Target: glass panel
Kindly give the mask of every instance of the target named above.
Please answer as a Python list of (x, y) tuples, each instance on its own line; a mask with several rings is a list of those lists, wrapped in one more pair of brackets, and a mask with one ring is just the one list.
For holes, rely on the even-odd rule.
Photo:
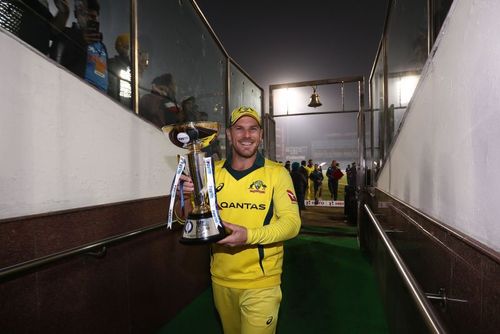
[(454, 0), (432, 0), (432, 16), (433, 30), (434, 36), (433, 34), (432, 39), (433, 43), (436, 39), (443, 23)]
[(143, 117), (159, 127), (168, 124), (182, 121), (203, 120), (216, 121), (221, 124), (221, 131), (218, 139), (211, 151), (225, 157), (225, 137), (226, 117), (225, 104), (226, 58), (197, 14), (190, 1), (182, 0), (169, 0), (167, 1), (140, 1), (138, 10), (139, 32), (139, 48), (143, 58), (148, 60), (148, 66), (140, 69), (140, 94), (139, 113)]
[(128, 109), (132, 109), (131, 102), (131, 82), (130, 29), (130, 0), (116, 0), (114, 1), (101, 1), (101, 11), (100, 20), (103, 33), (103, 41), (107, 48), (109, 60), (108, 61), (108, 95), (119, 102)]
[(351, 82), (349, 83), (344, 83), (344, 89), (343, 87), (344, 95), (343, 110), (348, 111), (357, 111), (359, 107), (359, 83), (357, 82)]
[(315, 115), (280, 117), (276, 118), (276, 160), (281, 161), (285, 161), (289, 160), (292, 162), (312, 159), (316, 163), (323, 163), (328, 166), (333, 159), (337, 160), (340, 164), (341, 169), (345, 169), (348, 164), (358, 160), (357, 113), (339, 113), (337, 114)]
[(387, 52), (388, 84), (387, 90), (388, 94), (388, 106), (386, 123), (387, 139), (384, 147), (388, 148), (398, 130), (401, 121), (417, 84), (423, 66), (427, 58), (427, 0), (403, 0), (401, 1), (393, 2), (388, 28), (386, 43)]
[(323, 105), (316, 107), (309, 107), (308, 105), (314, 92), (314, 88), (308, 86), (302, 87), (282, 88), (273, 90), (273, 111), (274, 115), (286, 115), (304, 113), (342, 111), (353, 111), (357, 112), (359, 109), (359, 87), (358, 82), (347, 82), (349, 83), (327, 84), (318, 86), (314, 86), (319, 97), (319, 102)]
[(263, 90), (256, 85), (236, 66), (232, 63), (230, 63), (230, 85), (229, 108), (230, 112), (236, 108), (243, 106), (251, 107), (255, 109), (262, 118), (262, 102)]
[(70, 8), (61, 2), (58, 10), (53, 6), (49, 6), (48, 1), (30, 0), (2, 0), (0, 3), (0, 27), (1, 27), (14, 34), (44, 54), (48, 56), (50, 47), (54, 40), (56, 35), (60, 33), (64, 28), (67, 20), (70, 15)]
[(130, 108), (130, 61), (129, 24), (130, 18), (129, 7), (129, 0), (118, 0), (111, 2), (92, 0), (85, 1), (75, 0), (66, 2), (59, 0), (52, 1), (34, 0), (1, 0), (0, 5), (0, 26), (13, 33), (45, 55), (49, 56), (75, 74)]
[(373, 168), (375, 173), (377, 172), (383, 157), (381, 155), (381, 145), (384, 141), (384, 132), (382, 127), (384, 123), (383, 118), (384, 113), (382, 111), (384, 107), (384, 65), (383, 60), (384, 56), (383, 54), (384, 50), (382, 46), (380, 50), (370, 83), (372, 111), (371, 124), (372, 131), (370, 139), (372, 152), (372, 166), (368, 166), (368, 168)]

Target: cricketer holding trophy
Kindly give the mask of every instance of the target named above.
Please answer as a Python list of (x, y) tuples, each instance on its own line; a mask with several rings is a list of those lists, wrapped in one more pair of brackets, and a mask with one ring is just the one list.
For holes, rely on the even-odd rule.
[[(211, 244), (211, 271), (214, 302), (222, 321), (224, 334), (239, 333), (265, 334), (275, 333), (279, 308), (282, 296), (280, 287), (283, 257), (283, 241), (293, 238), (298, 234), (301, 224), (297, 202), (292, 181), (289, 173), (282, 165), (264, 158), (258, 151), (263, 132), (260, 117), (254, 109), (246, 107), (239, 107), (232, 112), (229, 125), (226, 133), (232, 147), (227, 159), (215, 162), (214, 174), (219, 212), (223, 225), (229, 235), (221, 240)], [(184, 195), (196, 193), (196, 181), (185, 175), (181, 175)], [(177, 200), (177, 211), (181, 216), (180, 200)]]

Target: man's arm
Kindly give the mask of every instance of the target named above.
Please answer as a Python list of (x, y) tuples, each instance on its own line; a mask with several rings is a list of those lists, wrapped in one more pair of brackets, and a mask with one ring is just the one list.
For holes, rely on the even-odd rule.
[(296, 236), (300, 230), (301, 222), (298, 206), (292, 181), (290, 175), (284, 168), (274, 170), (276, 182), (274, 187), (273, 200), (275, 217), (271, 224), (261, 227), (247, 230), (247, 244), (267, 244), (284, 241), (292, 238)]

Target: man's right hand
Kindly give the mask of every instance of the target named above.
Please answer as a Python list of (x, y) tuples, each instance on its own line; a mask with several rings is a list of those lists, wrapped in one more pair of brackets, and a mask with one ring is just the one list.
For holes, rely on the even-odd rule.
[[(194, 191), (194, 184), (191, 178), (191, 177), (188, 176), (181, 173), (179, 181), (183, 183), (183, 192), (185, 197), (189, 197)], [(177, 189), (177, 194), (175, 195), (180, 196), (180, 194), (181, 196), (179, 186)]]

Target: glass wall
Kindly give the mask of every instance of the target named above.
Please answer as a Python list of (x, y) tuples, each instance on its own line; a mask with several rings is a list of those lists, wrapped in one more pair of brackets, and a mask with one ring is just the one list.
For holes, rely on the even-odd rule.
[(427, 58), (428, 48), (428, 43), (427, 0), (401, 0), (403, 1), (393, 1), (389, 22), (386, 33), (387, 83), (387, 96), (388, 100), (386, 118), (387, 139), (385, 143), (385, 149), (387, 150), (397, 132), (404, 114), (418, 82), (421, 70)]
[(241, 106), (253, 107), (259, 114), (262, 118), (263, 114), (262, 106), (263, 100), (263, 90), (258, 86), (236, 65), (230, 60), (230, 80), (229, 111)]
[[(311, 159), (316, 163), (328, 166), (333, 159), (338, 161), (342, 170), (359, 159), (357, 116), (362, 108), (360, 101), (362, 92), (360, 88), (364, 85), (363, 77), (356, 78), (334, 79), (274, 85), (270, 85), (270, 93), (272, 112), (276, 121), (276, 160), (298, 162)], [(309, 106), (314, 90), (319, 97), (316, 101), (322, 104), (314, 108)]]
[[(138, 115), (159, 128), (167, 124), (190, 121), (217, 121), (222, 125), (219, 139), (210, 150), (221, 157), (225, 157), (225, 132), (228, 110), (242, 104), (252, 106), (262, 115), (263, 90), (242, 70), (231, 62), (228, 76), (229, 58), (198, 12), (194, 1), (184, 0), (137, 1), (138, 60), (139, 96)], [(22, 39), (45, 56), (50, 57), (70, 71), (119, 103), (130, 112), (134, 93), (131, 80), (134, 70), (131, 65), (131, 0), (100, 1), (96, 0), (0, 0), (0, 29), (6, 30)], [(227, 95), (230, 86), (231, 96)]]
[(441, 26), (451, 5), (452, 0), (394, 0), (390, 2), (388, 19), (370, 79), (370, 89), (372, 117), (367, 126), (371, 126), (371, 138), (367, 144), (373, 152), (373, 160), (370, 167), (367, 163), (367, 168), (373, 168), (375, 174), (379, 170), (397, 135), (407, 109), (416, 88), (430, 49)]

